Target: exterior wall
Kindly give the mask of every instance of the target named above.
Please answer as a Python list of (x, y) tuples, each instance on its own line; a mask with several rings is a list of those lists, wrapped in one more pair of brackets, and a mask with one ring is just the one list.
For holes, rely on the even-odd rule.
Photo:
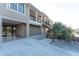
[(30, 25), (30, 36), (42, 34), (41, 27), (41, 26)]
[(0, 45), (2, 42), (2, 18), (0, 14)]
[(26, 37), (26, 24), (17, 24), (16, 27), (16, 36), (21, 37)]
[[(29, 19), (29, 8), (26, 7), (26, 5), (24, 5), (24, 10), (25, 8), (24, 13), (25, 14), (20, 14), (19, 12), (12, 10), (8, 8), (6, 8), (6, 3), (0, 3), (0, 14), (1, 14), (3, 19), (6, 19), (12, 21), (24, 23), (27, 25), (19, 24), (17, 26), (17, 31), (16, 35), (18, 36), (25, 37), (29, 37), (29, 21), (28, 23)], [(0, 24), (1, 24), (1, 23), (0, 22)]]
[[(25, 23), (25, 24), (19, 24), (17, 25), (17, 33), (16, 34), (18, 36), (26, 37), (26, 36), (28, 37), (32, 35), (37, 35), (39, 32), (40, 34), (43, 33), (44, 30), (47, 30), (45, 29), (43, 30), (42, 23), (37, 22), (38, 19), (36, 18), (36, 21), (32, 21), (32, 20), (30, 20), (30, 9), (34, 10), (36, 12), (36, 17), (38, 16), (38, 14), (41, 15), (42, 17), (46, 15), (42, 15), (42, 12), (39, 11), (39, 10), (38, 10), (34, 7), (32, 5), (31, 6), (27, 5), (27, 3), (24, 4), (24, 14), (21, 14), (19, 12), (16, 11), (13, 11), (13, 10), (6, 8), (6, 3), (0, 3), (0, 13), (2, 15), (2, 18), (0, 18), (1, 20), (0, 19), (1, 23), (0, 23), (1, 25), (0, 25), (0, 29), (2, 25), (2, 18), (4, 19), (13, 20), (13, 21), (21, 22), (21, 23)], [(41, 22), (42, 22), (43, 18), (41, 18)], [(1, 31), (2, 31), (2, 29), (0, 30), (0, 33), (2, 33)], [(32, 25), (29, 25), (29, 24), (32, 24)], [(46, 16), (47, 17), (47, 16)]]
[[(8, 18), (8, 17), (13, 19), (9, 19), (11, 20), (18, 21), (23, 22), (27, 22), (27, 18), (24, 12), (24, 15), (19, 13), (19, 12), (13, 10), (8, 8), (6, 8), (6, 3), (1, 4), (3, 3), (0, 4), (1, 5), (0, 8), (0, 13), (4, 18)], [(26, 9), (26, 7), (24, 8)], [(24, 11), (26, 12), (26, 10)], [(16, 20), (16, 19), (17, 19), (18, 20)]]
[[(36, 9), (32, 7), (27, 5), (26, 3), (27, 8), (26, 12), (28, 13), (26, 13), (28, 20), (29, 23), (27, 23), (27, 37), (30, 36), (34, 35), (38, 35), (37, 32), (38, 34), (40, 30), (40, 33), (42, 33), (41, 29), (42, 23), (37, 22), (37, 13), (40, 13), (36, 10), (34, 10)], [(30, 9), (32, 9), (35, 13), (36, 11), (36, 16), (35, 14), (36, 18), (36, 21), (34, 21), (30, 20)], [(33, 25), (30, 25), (31, 24)], [(29, 25), (29, 26), (28, 27), (28, 25)]]

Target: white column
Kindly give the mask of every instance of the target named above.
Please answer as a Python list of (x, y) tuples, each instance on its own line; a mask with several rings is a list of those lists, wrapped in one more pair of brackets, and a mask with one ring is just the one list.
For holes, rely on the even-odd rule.
[(2, 42), (2, 17), (0, 15), (0, 46)]

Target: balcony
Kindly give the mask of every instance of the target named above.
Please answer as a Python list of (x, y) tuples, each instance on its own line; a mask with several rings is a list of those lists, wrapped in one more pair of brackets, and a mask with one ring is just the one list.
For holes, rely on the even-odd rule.
[(41, 23), (41, 19), (37, 19), (37, 22)]
[(47, 27), (50, 27), (50, 23), (46, 21), (42, 21), (42, 24)]
[(35, 21), (36, 21), (36, 17), (35, 17), (31, 15), (30, 18), (30, 20)]
[(36, 22), (36, 17), (32, 15), (30, 15), (30, 22), (29, 20), (30, 24), (38, 25), (40, 26), (43, 25), (39, 22), (41, 21), (38, 21), (38, 18)]

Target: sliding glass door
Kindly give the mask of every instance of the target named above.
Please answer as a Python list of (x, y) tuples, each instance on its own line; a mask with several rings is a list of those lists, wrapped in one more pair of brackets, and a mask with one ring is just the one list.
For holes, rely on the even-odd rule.
[(2, 31), (3, 33), (2, 37), (3, 35), (3, 37), (10, 36), (14, 36), (15, 35), (16, 27), (14, 26), (7, 25), (3, 25)]

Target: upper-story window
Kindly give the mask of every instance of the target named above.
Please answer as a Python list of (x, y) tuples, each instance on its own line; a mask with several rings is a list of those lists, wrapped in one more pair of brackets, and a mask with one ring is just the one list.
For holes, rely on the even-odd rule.
[(34, 12), (31, 8), (30, 10), (30, 20), (35, 21), (36, 21), (36, 15), (35, 10)]
[(17, 10), (17, 3), (10, 3), (10, 8), (16, 10)]
[(22, 13), (24, 13), (24, 4), (23, 3), (19, 3), (18, 6), (18, 11)]
[(41, 17), (42, 16), (38, 15), (37, 19), (38, 20), (36, 21), (41, 23)]
[(10, 3), (10, 5), (9, 3), (7, 7), (14, 10), (19, 12), (23, 14), (24, 12), (24, 4), (22, 3)]

